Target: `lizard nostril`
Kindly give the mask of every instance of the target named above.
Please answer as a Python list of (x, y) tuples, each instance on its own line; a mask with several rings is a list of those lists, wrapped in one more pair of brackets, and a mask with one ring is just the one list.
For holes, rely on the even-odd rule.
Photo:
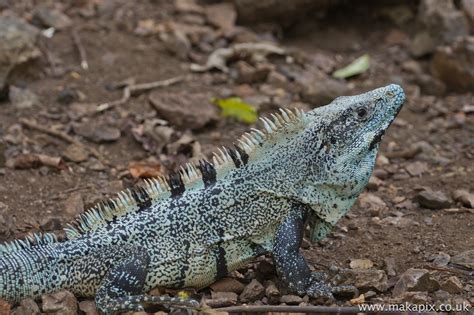
[(393, 98), (395, 95), (396, 94), (392, 91), (387, 91), (386, 94), (388, 97)]

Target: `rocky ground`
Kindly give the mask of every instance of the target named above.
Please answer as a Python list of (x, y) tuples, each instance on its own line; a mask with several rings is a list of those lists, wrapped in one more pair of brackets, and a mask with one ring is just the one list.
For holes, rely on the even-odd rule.
[[(165, 174), (183, 163), (208, 156), (217, 145), (229, 144), (241, 133), (254, 125), (253, 118), (223, 117), (221, 110), (210, 100), (237, 97), (262, 117), (280, 107), (309, 109), (326, 104), (337, 96), (354, 94), (393, 82), (404, 86), (408, 102), (386, 136), (370, 184), (349, 214), (342, 219), (328, 238), (313, 245), (305, 241), (302, 249), (315, 270), (329, 271), (331, 282), (357, 285), (363, 295), (351, 300), (340, 298), (335, 304), (348, 306), (363, 303), (474, 304), (474, 181), (474, 36), (474, 1), (361, 1), (351, 5), (344, 1), (247, 1), (145, 1), (99, 0), (60, 1), (2, 0), (0, 8), (0, 240), (7, 241), (37, 231), (52, 231), (62, 237), (61, 227), (85, 209), (145, 177)], [(244, 304), (265, 305), (307, 305), (319, 302), (287, 293), (278, 281), (270, 257), (261, 257), (245, 268), (192, 295), (212, 308)], [(66, 291), (24, 301), (18, 307), (0, 303), (0, 314), (97, 314), (92, 300), (77, 299)], [(336, 79), (333, 74), (362, 55), (366, 63), (354, 73)]]

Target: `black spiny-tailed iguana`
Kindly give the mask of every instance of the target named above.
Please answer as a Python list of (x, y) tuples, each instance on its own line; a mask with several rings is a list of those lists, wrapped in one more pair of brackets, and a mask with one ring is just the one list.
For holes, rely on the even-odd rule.
[(405, 100), (404, 92), (400, 86), (392, 84), (357, 96), (339, 97), (330, 104), (307, 112), (283, 110), (271, 119), (263, 119), (264, 131), (254, 129), (240, 138), (234, 148), (224, 148), (214, 155), (213, 162), (201, 161), (198, 166), (190, 165), (166, 178), (146, 181), (142, 186), (121, 193), (81, 215), (74, 224), (66, 228), (66, 241), (57, 241), (53, 234), (36, 235), (0, 246), (0, 297), (14, 303), (26, 297), (36, 297), (45, 293), (66, 289), (79, 296), (95, 296), (98, 309), (107, 314), (126, 309), (143, 310), (143, 303), (169, 303), (185, 306), (195, 306), (195, 301), (176, 298), (148, 296), (144, 293), (155, 287), (179, 288), (188, 287), (202, 288), (241, 266), (253, 258), (268, 252), (272, 253), (278, 273), (292, 291), (316, 297), (331, 297), (333, 293), (349, 290), (353, 287), (333, 287), (323, 282), (319, 274), (312, 273), (299, 250), (306, 222), (310, 222), (312, 241), (323, 238), (352, 205), (367, 183), (372, 171), (381, 138), (400, 110)]

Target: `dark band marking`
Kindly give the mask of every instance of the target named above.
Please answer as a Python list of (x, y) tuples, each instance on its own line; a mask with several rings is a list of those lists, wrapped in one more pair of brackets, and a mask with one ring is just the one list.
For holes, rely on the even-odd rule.
[(216, 267), (217, 271), (215, 279), (216, 280), (220, 279), (226, 276), (227, 276), (228, 272), (227, 263), (225, 255), (226, 253), (224, 248), (220, 246), (217, 248), (216, 257)]
[(147, 208), (151, 206), (151, 200), (148, 194), (144, 188), (139, 186), (131, 190), (132, 199), (133, 198), (139, 208), (139, 210), (142, 210)]
[(168, 178), (168, 183), (170, 187), (171, 197), (177, 197), (183, 194), (185, 190), (185, 187), (182, 179), (180, 173), (176, 172), (171, 172)]
[(227, 148), (228, 152), (232, 159), (236, 168), (239, 168), (242, 164), (240, 159), (236, 150), (229, 148)]
[[(223, 244), (219, 243), (215, 253), (216, 257), (216, 273), (215, 280), (217, 280), (221, 278), (226, 276), (228, 273), (227, 263), (225, 255), (226, 255), (225, 249), (221, 246)], [(223, 239), (224, 235), (224, 230), (222, 229), (218, 229), (218, 234), (221, 240)]]
[(205, 160), (201, 160), (200, 159), (198, 168), (200, 169), (202, 175), (202, 179), (205, 187), (208, 187), (212, 185), (216, 182), (216, 171), (213, 165), (214, 164), (212, 164)]
[(242, 148), (239, 147), (241, 146), (235, 145), (235, 148), (238, 152), (240, 154), (241, 160), (245, 166), (248, 162), (249, 156)]

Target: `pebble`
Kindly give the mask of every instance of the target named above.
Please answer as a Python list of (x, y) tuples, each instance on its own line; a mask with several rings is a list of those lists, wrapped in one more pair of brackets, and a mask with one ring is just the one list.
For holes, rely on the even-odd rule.
[(23, 299), (20, 303), (18, 307), (16, 307), (13, 311), (13, 315), (40, 315), (41, 313), (40, 309), (37, 304), (33, 299), (27, 298), (29, 299)]
[(244, 61), (239, 61), (236, 63), (237, 75), (236, 82), (240, 84), (261, 82), (266, 80), (269, 73), (270, 73), (271, 69), (269, 66), (259, 66), (255, 67), (251, 65)]
[(347, 95), (348, 91), (347, 85), (339, 81), (333, 79), (323, 73), (317, 73), (313, 71), (309, 73), (305, 72), (296, 78), (296, 83), (301, 89), (301, 100), (310, 104), (314, 107), (325, 105), (327, 104), (340, 95)]
[(433, 292), (439, 289), (439, 283), (432, 278), (428, 270), (422, 269), (410, 268), (401, 275), (394, 288), (392, 292), (393, 296), (399, 296), (404, 293), (410, 291), (422, 291)]
[(384, 261), (386, 272), (388, 276), (393, 277), (397, 275), (396, 268), (395, 259), (392, 257), (388, 257), (384, 259)]
[(388, 288), (388, 281), (386, 273), (382, 270), (368, 269), (342, 269), (341, 272), (342, 282), (337, 284), (353, 285), (362, 290), (375, 290), (378, 292), (385, 292)]
[(351, 259), (350, 264), (350, 268), (353, 269), (371, 269), (374, 265), (374, 264), (371, 260), (367, 259)]
[(20, 109), (30, 108), (34, 106), (39, 104), (39, 99), (37, 95), (31, 91), (25, 88), (21, 88), (11, 85), (10, 84), (9, 91), (9, 98), (15, 108)]
[(234, 28), (237, 17), (237, 13), (233, 3), (229, 2), (225, 3), (221, 3), (209, 5), (204, 7), (204, 12), (209, 23), (214, 26), (219, 28), (225, 31), (229, 31)]
[(455, 276), (450, 276), (450, 277), (441, 283), (441, 289), (449, 293), (453, 294), (457, 294), (463, 292), (463, 286), (460, 280)]
[(438, 254), (434, 256), (433, 263), (434, 265), (441, 266), (447, 266), (450, 261), (451, 258), (449, 254), (443, 252), (439, 252)]
[(469, 92), (474, 90), (474, 36), (466, 36), (457, 40), (451, 45), (438, 48), (432, 60), (432, 64), (433, 74), (447, 85), (447, 86), (451, 91), (464, 92)]
[(73, 217), (77, 216), (79, 214), (84, 212), (84, 202), (81, 194), (77, 192), (76, 193), (72, 193), (65, 201), (64, 203), (65, 207), (64, 206), (64, 211), (68, 216)]
[(241, 293), (239, 297), (241, 302), (245, 303), (250, 302), (252, 302), (260, 299), (264, 296), (265, 292), (265, 289), (259, 281), (255, 279), (253, 279), (244, 289), (242, 293)]
[(96, 143), (113, 142), (119, 139), (121, 135), (121, 133), (119, 129), (115, 127), (105, 125), (95, 122), (90, 121), (86, 122), (80, 123), (73, 125), (73, 129), (76, 134)]
[(213, 291), (218, 292), (233, 292), (237, 294), (238, 294), (242, 293), (245, 287), (245, 285), (239, 281), (233, 278), (227, 277), (225, 277), (210, 285), (210, 287)]
[(296, 295), (288, 294), (290, 295), (285, 295), (281, 296), (280, 301), (280, 303), (284, 303), (288, 305), (297, 305), (304, 301), (303, 300), (302, 298)]
[(83, 93), (76, 89), (68, 87), (65, 87), (65, 88), (61, 90), (57, 96), (57, 100), (59, 103), (67, 105), (73, 103), (73, 102), (82, 101), (85, 99), (85, 95)]
[(60, 11), (56, 9), (50, 8), (48, 6), (42, 5), (37, 8), (34, 13), (33, 17), (33, 21), (43, 26), (48, 27), (52, 27), (58, 30), (63, 30), (73, 25), (72, 20), (66, 15)]
[(211, 292), (211, 299), (207, 299), (206, 302), (207, 305), (214, 308), (224, 307), (236, 305), (237, 304), (238, 296), (236, 293), (232, 292)]
[(149, 94), (149, 100), (160, 116), (171, 124), (183, 129), (198, 129), (203, 127), (212, 120), (217, 119), (217, 111), (216, 106), (210, 103), (210, 96), (205, 93), (169, 92), (154, 91)]
[(455, 190), (453, 193), (453, 199), (458, 202), (459, 202), (464, 206), (470, 208), (474, 208), (474, 194), (466, 190), (461, 189), (459, 190)]
[(438, 209), (442, 209), (450, 207), (451, 203), (444, 193), (437, 191), (436, 192), (429, 189), (426, 189), (421, 191), (415, 196), (414, 201), (419, 203), (419, 206), (434, 210)]
[(79, 303), (79, 309), (87, 315), (99, 315), (99, 311), (97, 310), (95, 302), (91, 300), (85, 300), (80, 302)]
[(451, 258), (451, 263), (463, 266), (472, 270), (474, 270), (474, 250), (469, 250), (464, 252), (463, 252), (456, 255)]
[(415, 177), (417, 177), (428, 171), (428, 165), (426, 162), (416, 161), (405, 166), (406, 171), (412, 176)]
[(4, 87), (9, 74), (15, 67), (28, 61), (39, 57), (41, 54), (36, 45), (39, 30), (26, 22), (22, 19), (12, 16), (0, 16), (0, 42), (0, 90), (3, 90)]
[(44, 295), (41, 297), (42, 301), (42, 308), (43, 312), (48, 313), (52, 313), (64, 315), (77, 315), (77, 301), (75, 297), (71, 292), (62, 290), (64, 291), (60, 291), (50, 294)]
[(281, 294), (275, 283), (271, 281), (267, 281), (265, 285), (266, 285), (265, 292), (265, 296), (267, 297), (269, 304), (277, 304), (281, 295)]
[(68, 145), (64, 151), (63, 150), (62, 156), (68, 160), (78, 163), (87, 160), (89, 154), (85, 147), (82, 145), (75, 144), (72, 144)]

